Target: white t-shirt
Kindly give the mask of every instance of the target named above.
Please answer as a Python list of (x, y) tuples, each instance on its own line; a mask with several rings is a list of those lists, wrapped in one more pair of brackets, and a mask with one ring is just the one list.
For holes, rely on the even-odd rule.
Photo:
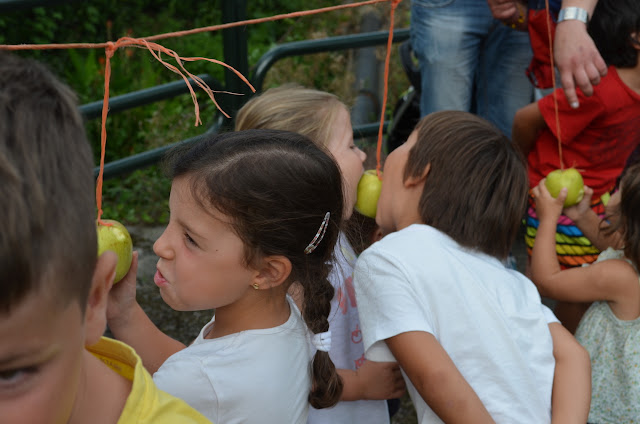
[[(496, 258), (462, 247), (445, 234), (429, 226), (415, 224), (385, 237), (361, 254), (355, 268), (354, 277), (367, 359), (383, 360), (394, 358), (383, 340), (405, 332), (422, 330), (435, 336), (497, 423), (549, 423), (551, 419), (551, 397), (555, 363), (551, 335), (547, 323), (558, 322), (549, 309), (544, 306), (533, 283), (517, 271), (508, 269)], [(440, 419), (428, 406), (408, 378), (404, 375), (408, 390), (416, 409), (420, 423), (442, 423)]]
[(214, 339), (204, 339), (214, 321), (215, 317), (204, 327), (192, 345), (168, 358), (152, 377), (160, 389), (184, 400), (213, 422), (226, 424), (239, 423), (279, 424), (286, 423), (306, 423), (308, 412), (308, 397), (311, 388), (310, 367), (311, 354), (308, 330), (294, 302), (287, 296), (291, 311), (288, 321), (277, 327), (267, 329), (249, 330)]
[[(335, 260), (329, 279), (335, 290), (334, 297), (331, 302), (331, 311), (329, 319), (332, 343), (329, 354), (337, 369), (357, 370), (365, 360), (364, 349), (352, 276), (356, 255), (345, 235), (341, 233), (335, 249)], [(318, 410), (310, 406), (308, 424), (350, 424), (355, 423), (378, 424), (388, 424), (390, 419), (386, 400), (358, 400), (356, 401), (342, 401), (333, 407)]]

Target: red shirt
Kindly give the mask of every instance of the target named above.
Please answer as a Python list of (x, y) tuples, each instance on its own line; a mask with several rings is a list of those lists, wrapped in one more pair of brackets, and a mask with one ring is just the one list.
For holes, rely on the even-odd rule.
[[(630, 154), (640, 143), (640, 95), (629, 88), (621, 81), (615, 68), (610, 66), (606, 75), (598, 85), (594, 86), (594, 94), (590, 97), (585, 96), (578, 90), (580, 106), (577, 110), (570, 107), (562, 89), (556, 90), (564, 167), (574, 167), (581, 172), (585, 184), (593, 189), (595, 198), (610, 190), (621, 173)], [(539, 100), (538, 104), (547, 126), (539, 134), (534, 147), (528, 157), (530, 186), (535, 187), (543, 177), (560, 166), (554, 97), (552, 93)]]

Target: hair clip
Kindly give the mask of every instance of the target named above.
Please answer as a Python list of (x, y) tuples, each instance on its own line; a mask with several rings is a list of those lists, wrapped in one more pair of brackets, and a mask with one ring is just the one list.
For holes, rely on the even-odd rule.
[(319, 351), (329, 352), (331, 345), (331, 331), (327, 331), (322, 333), (313, 334), (311, 341), (314, 347)]
[(327, 212), (322, 222), (318, 231), (312, 240), (309, 244), (304, 250), (304, 254), (309, 254), (314, 251), (319, 244), (322, 240), (326, 232), (326, 231), (330, 217), (330, 212)]

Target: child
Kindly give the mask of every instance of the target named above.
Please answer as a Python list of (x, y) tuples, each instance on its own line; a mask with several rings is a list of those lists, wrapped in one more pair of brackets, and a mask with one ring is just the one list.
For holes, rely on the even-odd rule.
[(92, 156), (73, 92), (41, 64), (0, 51), (0, 222), (4, 223), (0, 236), (0, 387), (0, 422), (15, 423), (205, 423), (209, 421), (182, 401), (158, 390), (134, 351), (123, 343), (101, 337), (105, 329), (107, 296), (115, 275), (116, 255), (109, 251), (97, 258), (97, 235), (96, 231)]
[(356, 265), (354, 277), (367, 358), (398, 359), (421, 423), (460, 422), (549, 423), (553, 415), (554, 422), (585, 423), (590, 392), (588, 355), (542, 304), (535, 286), (519, 272), (509, 269), (500, 261), (507, 256), (518, 230), (527, 194), (527, 181), (525, 165), (507, 137), (485, 120), (465, 112), (445, 111), (430, 114), (422, 119), (406, 143), (391, 153), (385, 161), (383, 182), (376, 219), (386, 236), (362, 253)]
[[(600, 0), (588, 25), (589, 32), (609, 67), (607, 73), (594, 88), (594, 93), (590, 98), (579, 93), (579, 109), (572, 108), (560, 88), (557, 92), (557, 118), (561, 129), (556, 127), (556, 109), (553, 93), (518, 111), (514, 120), (513, 140), (528, 156), (530, 188), (534, 187), (551, 171), (560, 167), (559, 144), (560, 138), (564, 165), (580, 170), (586, 185), (593, 189), (593, 201), (591, 207), (601, 218), (604, 214), (604, 206), (615, 185), (616, 179), (624, 168), (626, 160), (639, 143), (637, 135), (640, 130), (640, 84), (640, 9), (636, 0)], [(599, 252), (567, 216), (562, 214), (558, 222), (556, 247), (558, 259), (563, 268), (594, 262)], [(555, 307), (556, 315), (569, 330), (574, 331), (585, 308), (583, 305), (560, 302)], [(538, 223), (532, 197), (527, 211), (525, 241), (530, 255), (535, 240)]]
[[(332, 299), (329, 323), (332, 334), (332, 346), (329, 354), (344, 382), (344, 388), (341, 400), (334, 408), (320, 410), (310, 408), (308, 423), (357, 423), (384, 424), (390, 421), (385, 399), (399, 397), (404, 391), (404, 384), (397, 364), (365, 361), (355, 295), (352, 282), (353, 268), (357, 254), (346, 236), (364, 227), (356, 226), (353, 216), (358, 182), (363, 173), (363, 163), (366, 156), (354, 143), (349, 113), (345, 105), (334, 95), (294, 84), (287, 84), (280, 87), (270, 89), (259, 96), (253, 98), (240, 109), (236, 118), (236, 130), (255, 128), (265, 128), (295, 131), (308, 137), (318, 145), (326, 149), (333, 155), (342, 173), (345, 202), (344, 216), (349, 226), (341, 233), (334, 253), (335, 261), (329, 279), (337, 295)], [(292, 293), (294, 298), (299, 297), (300, 289)]]
[[(580, 96), (580, 109), (572, 109), (560, 89), (557, 93), (560, 134), (556, 125), (556, 112), (553, 93), (517, 112), (514, 122), (513, 140), (528, 156), (530, 187), (535, 187), (549, 172), (560, 167), (558, 139), (562, 140), (562, 154), (564, 165), (580, 170), (586, 185), (594, 189), (594, 201), (592, 208), (601, 216), (605, 210), (600, 197), (609, 195), (630, 154), (639, 143), (637, 134), (640, 129), (640, 65), (638, 51), (640, 47), (640, 8), (635, 0), (601, 0), (596, 7), (593, 17), (589, 24), (589, 31), (609, 66), (608, 73), (595, 88), (595, 93), (592, 97)], [(566, 217), (561, 217), (558, 235), (563, 245), (557, 244), (558, 258), (563, 267), (576, 266), (594, 261), (598, 251), (582, 235)], [(531, 252), (538, 223), (534, 210), (531, 206), (528, 213), (526, 242)]]
[[(155, 371), (154, 380), (160, 388), (182, 398), (214, 422), (275, 423), (303, 423), (307, 421), (308, 403), (317, 408), (333, 407), (341, 395), (342, 383), (327, 353), (331, 344), (328, 317), (334, 290), (328, 280), (330, 260), (342, 221), (343, 208), (340, 173), (332, 158), (305, 137), (291, 132), (266, 130), (250, 130), (209, 136), (172, 160), (171, 168), (170, 222), (153, 247), (159, 258), (155, 280), (164, 301), (175, 310), (215, 310), (215, 316), (201, 331), (194, 343), (186, 348), (154, 326), (135, 300), (135, 272), (131, 272), (112, 291), (108, 323), (114, 335), (138, 347), (145, 366)], [(304, 288), (305, 309), (302, 315), (286, 292), (294, 280)], [(317, 352), (310, 352), (308, 330)]]
[(623, 234), (624, 248), (620, 249), (608, 248), (601, 252), (596, 262), (588, 266), (561, 270), (554, 254), (554, 238), (557, 219), (562, 210), (566, 189), (556, 199), (552, 198), (542, 181), (533, 191), (540, 223), (532, 257), (532, 278), (542, 294), (551, 298), (574, 302), (594, 302), (580, 321), (575, 337), (590, 353), (592, 365), (592, 395), (589, 422), (598, 423), (638, 422), (640, 418), (640, 354), (640, 279), (638, 273), (640, 258), (640, 163), (629, 168), (621, 182), (620, 201), (615, 213), (608, 217), (611, 223), (607, 229), (608, 232), (619, 231)]

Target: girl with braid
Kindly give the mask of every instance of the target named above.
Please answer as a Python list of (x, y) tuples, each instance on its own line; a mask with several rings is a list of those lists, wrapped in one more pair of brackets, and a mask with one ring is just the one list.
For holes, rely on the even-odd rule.
[[(328, 317), (334, 290), (328, 279), (334, 247), (341, 227), (343, 206), (341, 173), (332, 158), (307, 138), (291, 132), (271, 130), (249, 130), (209, 136), (178, 154), (169, 162), (172, 185), (169, 204), (171, 216), (167, 228), (153, 246), (159, 258), (154, 280), (164, 301), (175, 310), (189, 311), (215, 309), (215, 315), (188, 347), (162, 333), (150, 320), (135, 299), (137, 255), (127, 276), (111, 290), (107, 323), (115, 337), (133, 345), (160, 388), (182, 399), (216, 423), (307, 423), (309, 404), (318, 409), (334, 406), (341, 396), (343, 384), (328, 353), (331, 346)], [(287, 292), (294, 282), (304, 289), (304, 310), (302, 314)]]
[[(350, 116), (346, 105), (333, 94), (295, 84), (286, 84), (279, 87), (271, 88), (248, 101), (238, 112), (235, 125), (236, 130), (259, 128), (293, 131), (305, 135), (332, 155), (340, 168), (343, 182), (345, 227), (339, 236), (335, 248), (333, 265), (329, 279), (336, 292), (332, 300), (329, 322), (332, 335), (332, 343), (329, 355), (336, 366), (344, 384), (344, 388), (340, 401), (335, 407), (322, 409), (310, 408), (308, 424), (349, 424), (353, 423), (388, 424), (394, 409), (394, 401), (404, 393), (405, 387), (399, 367), (395, 362), (376, 362), (365, 360), (363, 342), (352, 276), (357, 254), (356, 246), (373, 243), (372, 231), (367, 231), (354, 212), (358, 182), (364, 171), (363, 166), (366, 156), (354, 143)], [(304, 301), (305, 288), (299, 284), (293, 284), (290, 291), (303, 311), (306, 307)], [(387, 405), (387, 399), (392, 401)]]

